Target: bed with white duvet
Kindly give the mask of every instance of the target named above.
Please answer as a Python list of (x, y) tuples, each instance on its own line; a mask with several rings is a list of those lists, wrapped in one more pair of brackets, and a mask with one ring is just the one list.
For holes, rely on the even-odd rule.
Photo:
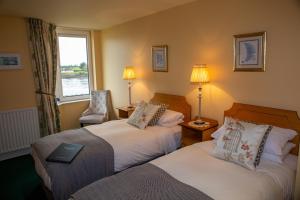
[[(150, 126), (144, 129), (139, 129), (127, 123), (127, 118), (122, 120), (115, 120), (98, 125), (94, 125), (85, 127), (88, 131), (96, 136), (100, 137), (107, 141), (113, 148), (114, 152), (115, 172), (119, 172), (132, 166), (137, 165), (173, 151), (180, 147), (181, 141), (181, 128), (178, 124), (172, 127), (154, 126)], [(35, 151), (33, 148), (32, 153), (35, 163), (35, 167), (37, 172), (42, 179), (46, 187), (51, 191), (51, 180)]]

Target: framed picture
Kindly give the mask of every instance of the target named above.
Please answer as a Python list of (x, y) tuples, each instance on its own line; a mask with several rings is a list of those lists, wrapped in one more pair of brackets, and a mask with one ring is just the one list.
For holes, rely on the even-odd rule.
[(159, 46), (153, 46), (152, 49), (152, 67), (154, 72), (168, 72), (168, 46), (166, 45), (163, 45)]
[(262, 72), (265, 71), (265, 65), (266, 43), (266, 32), (259, 32), (257, 33), (252, 33), (246, 34), (234, 35), (234, 71), (258, 71)]
[(0, 70), (5, 70), (16, 69), (20, 69), (22, 68), (21, 63), (20, 55), (18, 54), (4, 53), (0, 53)]

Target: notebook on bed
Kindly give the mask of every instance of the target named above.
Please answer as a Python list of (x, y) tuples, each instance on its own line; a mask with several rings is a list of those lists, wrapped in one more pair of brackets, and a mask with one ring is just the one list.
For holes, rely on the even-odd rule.
[(51, 162), (52, 162), (71, 163), (72, 161), (78, 154), (84, 146), (85, 145), (77, 144), (73, 144), (61, 143), (46, 159), (46, 161)]

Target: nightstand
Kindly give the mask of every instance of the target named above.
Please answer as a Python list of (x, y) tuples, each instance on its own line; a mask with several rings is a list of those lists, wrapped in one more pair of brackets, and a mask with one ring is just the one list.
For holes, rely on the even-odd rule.
[(125, 118), (129, 118), (129, 117), (133, 112), (135, 109), (135, 107), (131, 108), (125, 107), (119, 107), (118, 109), (117, 107), (118, 113), (118, 115), (120, 119)]
[(205, 118), (201, 118), (203, 121), (208, 122), (209, 122), (209, 124), (205, 126), (195, 126), (190, 124), (191, 122), (192, 121), (184, 122), (181, 124), (180, 124), (182, 127), (182, 147), (190, 145), (195, 143), (204, 141), (211, 140), (211, 134), (218, 129), (218, 123), (216, 120)]

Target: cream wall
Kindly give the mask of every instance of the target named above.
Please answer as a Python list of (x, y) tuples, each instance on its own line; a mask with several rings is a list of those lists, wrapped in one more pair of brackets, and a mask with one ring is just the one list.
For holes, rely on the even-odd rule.
[[(23, 108), (34, 107), (36, 106), (35, 94), (35, 90), (32, 72), (31, 60), (29, 51), (27, 29), (25, 19), (21, 18), (0, 16), (0, 53), (20, 53), (23, 67), (21, 70), (0, 70), (0, 111)], [(80, 127), (78, 121), (80, 114), (88, 107), (88, 101), (83, 101), (72, 103), (59, 105), (61, 117), (62, 130)], [(100, 89), (102, 88), (101, 53), (101, 31), (92, 31), (92, 45), (96, 53), (93, 54), (93, 62), (95, 65), (95, 72), (94, 70), (96, 88)]]
[(0, 34), (0, 53), (19, 53), (21, 57), (21, 60), (23, 67), (21, 70), (0, 70), (0, 111), (5, 110), (32, 107), (36, 106), (35, 91), (32, 73), (31, 63), (29, 50), (28, 46), (27, 31), (25, 21), (24, 19), (18, 18), (0, 17), (0, 25), (1, 29)]
[[(211, 82), (204, 86), (202, 107), (202, 115), (208, 117), (217, 119), (221, 124), (224, 110), (229, 109), (233, 102), (239, 102), (295, 110), (300, 116), (300, 94), (299, 90), (300, 82), (300, 62), (299, 58), (300, 46), (300, 2), (296, 0), (229, 0), (225, 1), (209, 0), (200, 0), (193, 3), (178, 7), (107, 29), (102, 32), (103, 70), (104, 88), (112, 90), (114, 107), (128, 105), (128, 94), (126, 82), (121, 78), (123, 67), (127, 65), (136, 65), (138, 79), (134, 81), (133, 90), (133, 101), (151, 98), (154, 92), (161, 92), (184, 95), (193, 106), (193, 114), (197, 112), (196, 86), (189, 83), (191, 68), (195, 63), (206, 63), (210, 70)], [(266, 72), (233, 72), (233, 34), (249, 33), (267, 30), (267, 63)], [(152, 72), (151, 61), (151, 45), (167, 44), (169, 48), (169, 73)], [(298, 175), (298, 191), (300, 186), (300, 175)]]

